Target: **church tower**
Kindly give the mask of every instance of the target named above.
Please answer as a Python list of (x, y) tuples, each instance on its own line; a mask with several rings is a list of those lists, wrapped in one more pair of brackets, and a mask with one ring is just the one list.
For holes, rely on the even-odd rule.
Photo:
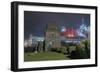
[(45, 36), (45, 51), (51, 50), (51, 48), (60, 48), (61, 47), (60, 34), (58, 27), (56, 23), (50, 23), (48, 24), (47, 24)]

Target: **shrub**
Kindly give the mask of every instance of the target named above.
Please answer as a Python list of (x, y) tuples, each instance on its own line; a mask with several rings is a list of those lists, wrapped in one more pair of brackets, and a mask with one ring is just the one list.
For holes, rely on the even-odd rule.
[(51, 48), (51, 51), (56, 51), (56, 48)]
[[(78, 54), (78, 58), (83, 59), (88, 58), (88, 53), (87, 53), (85, 45), (82, 43), (78, 45), (77, 44), (76, 51)], [(84, 46), (83, 47), (83, 45), (84, 45)]]
[(62, 53), (66, 54), (67, 52), (67, 47), (62, 47), (61, 49), (61, 53)]

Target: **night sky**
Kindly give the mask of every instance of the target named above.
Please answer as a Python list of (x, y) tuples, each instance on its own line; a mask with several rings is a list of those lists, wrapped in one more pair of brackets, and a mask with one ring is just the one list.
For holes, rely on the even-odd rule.
[(76, 29), (79, 28), (80, 25), (82, 25), (82, 17), (84, 19), (84, 23), (86, 26), (90, 26), (90, 15), (88, 14), (82, 14), (68, 13), (58, 13), (44, 12), (38, 12), (28, 11), (24, 11), (24, 38), (28, 38), (31, 33), (33, 36), (37, 36), (42, 37), (44, 36), (44, 32), (46, 31), (46, 26), (47, 24), (52, 22), (56, 22), (60, 28), (60, 30), (62, 26), (63, 28), (63, 26), (67, 28), (71, 28), (72, 27)]

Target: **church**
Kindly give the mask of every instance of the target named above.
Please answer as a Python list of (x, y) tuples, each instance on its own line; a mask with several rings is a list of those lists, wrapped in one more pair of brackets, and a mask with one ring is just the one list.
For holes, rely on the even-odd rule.
[(60, 32), (58, 27), (56, 23), (48, 23), (46, 27), (45, 40), (45, 51), (48, 51), (52, 49), (50, 48), (60, 48), (61, 46)]

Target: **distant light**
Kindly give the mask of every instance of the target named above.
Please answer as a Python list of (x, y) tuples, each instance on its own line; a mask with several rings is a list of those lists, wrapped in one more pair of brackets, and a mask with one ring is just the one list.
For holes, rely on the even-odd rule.
[(61, 32), (65, 32), (66, 31), (66, 27), (64, 26), (63, 27), (62, 25)]

